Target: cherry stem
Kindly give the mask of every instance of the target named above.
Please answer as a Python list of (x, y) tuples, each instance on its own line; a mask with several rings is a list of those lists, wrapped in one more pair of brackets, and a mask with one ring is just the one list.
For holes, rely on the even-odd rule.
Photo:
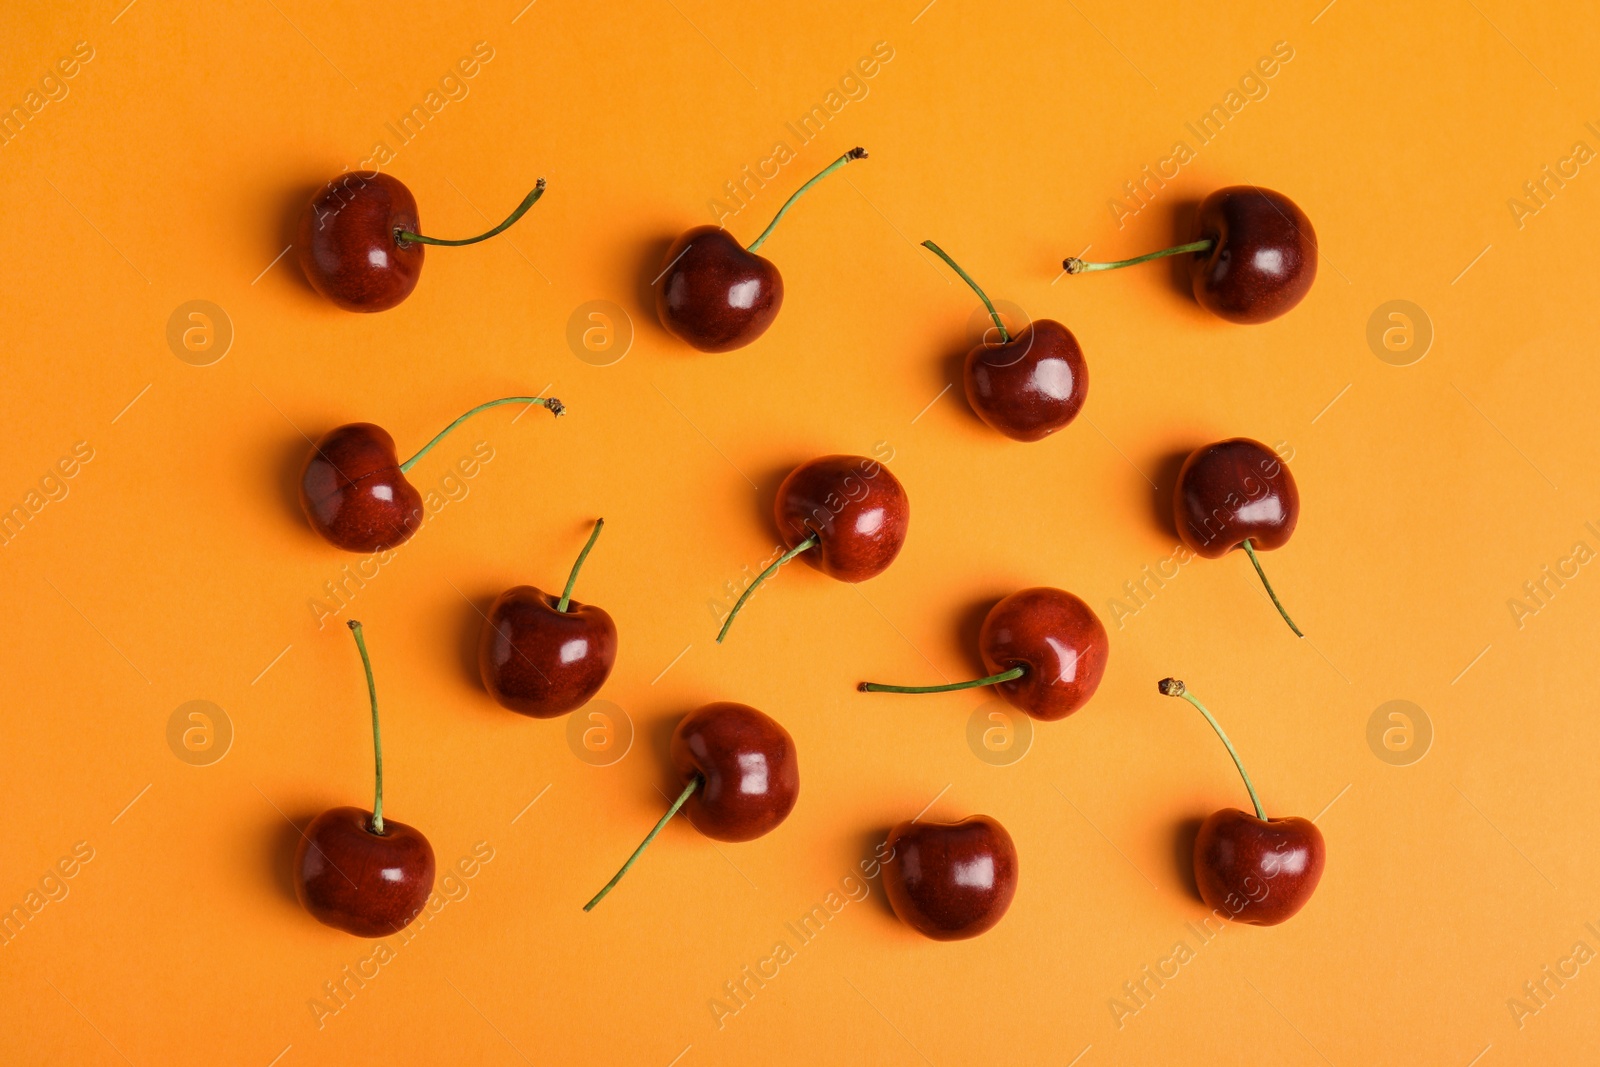
[(506, 404), (519, 403), (531, 406), (535, 404), (541, 405), (551, 411), (554, 416), (559, 417), (565, 413), (565, 406), (557, 398), (529, 397), (518, 396), (503, 398), (480, 404), (456, 419), (411, 457), (398, 467), (401, 472), (406, 473), (441, 441), (459, 425), (474, 415), (487, 409)]
[(999, 332), (1002, 343), (1009, 343), (1011, 338), (1001, 318), (993, 304), (984, 292), (970, 276), (947, 254), (931, 240), (925, 240), (922, 244), (937, 255), (959, 275), (979, 297), (987, 308)]
[(759, 575), (755, 579), (738, 599), (723, 624), (716, 639), (717, 643), (722, 643), (735, 618), (749, 598), (763, 582), (776, 573), (780, 567), (802, 553), (820, 544), (820, 536), (814, 532), (805, 539), (782, 555)]
[(1242, 546), (1248, 555), (1272, 602), (1284, 620), (1297, 637), (1301, 638), (1305, 636), (1286, 612), (1266, 576), (1249, 538), (1242, 541)]
[(963, 690), (1006, 682), (1022, 677), (1026, 672), (1026, 666), (1020, 665), (1009, 670), (986, 677), (968, 681), (932, 686), (899, 686), (868, 682), (859, 683), (857, 689), (861, 692), (881, 692), (915, 694), (939, 693)]
[(1068, 274), (1077, 274), (1118, 269), (1169, 256), (1192, 252), (1202, 252), (1210, 250), (1216, 243), (1211, 239), (1203, 239), (1124, 260), (1108, 262), (1088, 262), (1076, 257), (1070, 257), (1063, 261), (1063, 266)]
[(578, 577), (581, 568), (599, 536), (604, 525), (604, 518), (596, 520), (594, 528), (585, 545), (578, 556), (573, 566), (556, 610), (562, 613), (567, 613), (572, 592)]
[(464, 246), (482, 242), (499, 234), (519, 220), (543, 195), (546, 185), (545, 179), (539, 178), (535, 187), (523, 200), (510, 216), (501, 223), (485, 233), (471, 238), (456, 240), (436, 239), (398, 228), (394, 232), (395, 239), (402, 243), (418, 243), (443, 246)]
[(746, 249), (750, 252), (755, 253), (768, 238), (778, 224), (795, 202), (813, 186), (827, 176), (851, 161), (868, 157), (865, 148), (857, 147), (848, 151), (816, 175), (801, 187), (783, 204), (766, 228)]
[(584, 906), (583, 910), (587, 912), (593, 909), (618, 883), (701, 784), (702, 780), (699, 775), (695, 775), (675, 801), (609, 882)]
[(1200, 711), (1222, 741), (1233, 760), (1241, 776), (1252, 801), (1257, 817), (1263, 821), (1267, 821), (1267, 816), (1258, 796), (1255, 788), (1240, 758), (1230, 740), (1217, 721), (1205, 706), (1187, 690), (1183, 681), (1173, 678), (1168, 678), (1158, 682), (1158, 689), (1164, 695), (1183, 698)]
[(379, 714), (374, 677), (360, 621), (350, 620), (348, 625), (354, 636), (364, 667), (370, 698), (375, 762), (375, 795), (370, 830), (380, 836), (384, 834), (383, 809), (383, 765)]

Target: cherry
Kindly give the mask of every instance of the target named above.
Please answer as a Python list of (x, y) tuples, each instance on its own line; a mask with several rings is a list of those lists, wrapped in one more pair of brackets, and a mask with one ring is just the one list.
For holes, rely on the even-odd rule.
[(1205, 904), (1237, 921), (1262, 926), (1278, 925), (1293, 916), (1310, 900), (1323, 872), (1326, 851), (1323, 837), (1313, 822), (1299, 817), (1276, 817), (1269, 819), (1234, 747), (1213, 716), (1179, 679), (1163, 679), (1157, 688), (1164, 695), (1183, 698), (1201, 712), (1223, 742), (1240, 773), (1255, 809), (1254, 816), (1234, 808), (1218, 810), (1204, 820), (1197, 836), (1194, 858), (1196, 882)]
[(805, 184), (785, 202), (764, 231), (745, 249), (719, 226), (699, 226), (684, 233), (669, 247), (664, 268), (656, 283), (656, 302), (659, 319), (670, 333), (702, 352), (722, 352), (744, 347), (763, 335), (777, 315), (783, 300), (783, 281), (774, 263), (755, 254), (794, 203), (815, 184), (850, 161), (866, 158), (866, 150), (857, 147), (844, 154)]
[(676, 800), (612, 879), (583, 908), (587, 913), (611, 891), (675, 814), (682, 808), (692, 825), (713, 840), (740, 842), (760, 837), (779, 826), (793, 809), (799, 790), (798, 764), (794, 741), (782, 725), (753, 707), (735, 702), (717, 702), (702, 706), (679, 722), (670, 739), (669, 757), (678, 775), (686, 784)]
[(599, 519), (573, 566), (562, 595), (558, 598), (529, 585), (516, 586), (501, 593), (488, 612), (479, 646), (479, 668), (484, 685), (494, 699), (508, 709), (537, 718), (551, 718), (569, 713), (590, 701), (608, 679), (615, 662), (618, 632), (610, 615), (601, 608), (572, 601), (571, 594), (581, 568), (605, 523)]
[(424, 261), (424, 245), (465, 246), (489, 239), (515, 223), (543, 194), (545, 182), (543, 178), (503, 223), (479, 236), (460, 240), (443, 240), (420, 235), (416, 201), (407, 187), (394, 177), (375, 170), (370, 173), (348, 172), (330, 181), (313, 198), (300, 220), (296, 244), (302, 269), (313, 288), (343, 309), (359, 312), (384, 311), (402, 302), (414, 290)]
[(878, 461), (859, 456), (831, 455), (809, 461), (793, 470), (780, 486), (775, 503), (775, 520), (788, 550), (754, 579), (732, 608), (716, 638), (721, 644), (738, 613), (755, 590), (784, 564), (802, 553), (816, 568), (841, 581), (857, 583), (878, 575), (892, 563), (903, 546), (909, 522), (909, 503), (901, 483)]
[(1290, 471), (1277, 454), (1261, 442), (1246, 438), (1233, 438), (1202, 447), (1190, 455), (1181, 467), (1174, 493), (1175, 526), (1182, 541), (1197, 554), (1207, 558), (1219, 558), (1236, 547), (1243, 547), (1277, 610), (1297, 637), (1304, 637), (1278, 599), (1259, 562), (1256, 549), (1271, 550), (1286, 544), (1297, 525), (1300, 496)]
[(1316, 277), (1318, 253), (1316, 235), (1308, 218), (1292, 200), (1272, 190), (1251, 186), (1231, 186), (1213, 192), (1201, 203), (1198, 213), (1198, 239), (1185, 244), (1118, 262), (1087, 262), (1073, 256), (1062, 264), (1069, 274), (1116, 269), (1171, 255), (1193, 253), (1190, 265), (1191, 282), (1197, 302), (1217, 316), (1240, 324), (1264, 323), (1289, 311), (1303, 299)]
[(369, 423), (352, 423), (332, 429), (315, 444), (301, 477), (300, 502), (313, 528), (333, 545), (353, 552), (370, 553), (394, 547), (407, 541), (420, 527), (424, 518), (421, 495), (403, 476), (456, 427), (476, 413), (500, 405), (514, 403), (542, 405), (558, 417), (566, 411), (559, 399), (538, 397), (508, 397), (480, 404), (454, 421), (405, 462), (400, 464), (392, 437), (380, 427)]
[(373, 674), (360, 622), (349, 621), (366, 673), (371, 708), (375, 763), (375, 794), (372, 812), (349, 806), (334, 807), (319, 814), (304, 831), (294, 859), (294, 881), (298, 900), (316, 920), (360, 937), (378, 937), (393, 934), (406, 927), (420, 913), (433, 889), (436, 859), (428, 841), (418, 829), (383, 817), (383, 769), (378, 707)]
[(1109, 649), (1107, 632), (1088, 604), (1073, 594), (1050, 587), (1032, 587), (1008, 595), (990, 609), (979, 633), (980, 654), (989, 677), (943, 685), (911, 687), (864, 682), (857, 686), (861, 692), (938, 693), (994, 685), (1008, 703), (1038, 720), (1052, 721), (1066, 717), (1085, 705), (1096, 691), (1104, 673)]
[(1002, 434), (1019, 441), (1039, 441), (1073, 422), (1086, 400), (1089, 373), (1079, 344), (1071, 332), (1061, 323), (1046, 318), (1030, 322), (1013, 338), (983, 290), (932, 240), (922, 243), (941, 258), (973, 289), (990, 312), (1001, 343), (989, 345), (987, 337), (969, 352), (964, 363), (964, 383), (970, 405), (983, 421)]
[(894, 911), (900, 919), (930, 939), (945, 941), (966, 939), (982, 934), (997, 924), (1009, 908), (1015, 893), (1018, 874), (1017, 852), (1011, 837), (998, 820), (979, 814), (954, 823), (933, 824), (910, 821), (898, 824), (887, 838), (891, 856), (883, 865), (883, 886)]

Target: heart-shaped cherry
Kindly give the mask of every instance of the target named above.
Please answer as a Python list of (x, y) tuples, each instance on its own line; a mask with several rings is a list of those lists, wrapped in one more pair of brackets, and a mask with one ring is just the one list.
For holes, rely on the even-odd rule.
[(703, 352), (723, 352), (746, 346), (761, 336), (776, 318), (783, 299), (783, 281), (774, 263), (755, 254), (793, 204), (817, 182), (852, 160), (867, 158), (864, 148), (851, 149), (801, 187), (782, 206), (762, 234), (745, 249), (719, 226), (699, 226), (684, 233), (669, 247), (664, 268), (655, 283), (658, 316), (664, 327), (680, 339)]
[(1304, 636), (1282, 606), (1261, 566), (1255, 551), (1275, 549), (1286, 543), (1295, 529), (1299, 513), (1299, 492), (1286, 464), (1268, 446), (1249, 438), (1233, 438), (1201, 447), (1188, 457), (1180, 470), (1174, 494), (1175, 525), (1180, 538), (1196, 553), (1207, 558), (1219, 558), (1237, 546), (1244, 549), (1281, 616), (1298, 638)]
[(1254, 815), (1232, 808), (1216, 811), (1203, 821), (1197, 837), (1194, 856), (1195, 877), (1202, 899), (1220, 915), (1249, 924), (1265, 926), (1280, 924), (1301, 910), (1313, 893), (1324, 870), (1326, 850), (1323, 837), (1313, 822), (1299, 817), (1268, 818), (1239, 756), (1217, 721), (1180, 680), (1169, 678), (1158, 683), (1161, 694), (1183, 698), (1200, 711), (1225, 745), (1245, 784), (1255, 811)]
[(943, 685), (911, 687), (864, 682), (857, 685), (861, 692), (940, 693), (993, 685), (1008, 703), (1038, 720), (1052, 721), (1066, 717), (1085, 705), (1097, 690), (1105, 669), (1109, 648), (1107, 632), (1090, 607), (1077, 596), (1053, 587), (1030, 587), (1009, 595), (990, 608), (979, 633), (979, 649), (988, 677)]
[(670, 737), (669, 757), (677, 774), (686, 784), (677, 799), (607, 885), (583, 907), (588, 912), (611, 891), (675, 814), (681, 809), (702, 834), (715, 840), (741, 842), (760, 837), (779, 826), (793, 809), (799, 790), (798, 764), (794, 741), (782, 725), (753, 707), (735, 702), (716, 702), (701, 707), (681, 720)]
[(419, 914), (433, 890), (436, 860), (428, 840), (416, 828), (383, 817), (383, 769), (378, 707), (373, 674), (360, 623), (352, 620), (348, 624), (355, 637), (367, 678), (371, 708), (375, 763), (375, 794), (372, 812), (344, 805), (321, 812), (304, 831), (294, 859), (294, 883), (298, 899), (313, 917), (325, 924), (362, 937), (380, 937), (399, 932)]
[(990, 300), (970, 276), (934, 242), (925, 240), (922, 244), (944, 260), (977, 294), (993, 318), (1000, 342), (990, 345), (986, 338), (969, 352), (964, 363), (964, 383), (970, 405), (983, 421), (998, 432), (1018, 441), (1039, 441), (1072, 423), (1086, 400), (1089, 373), (1080, 346), (1071, 332), (1063, 324), (1046, 318), (1030, 322), (1013, 338)]
[(734, 604), (716, 638), (721, 644), (738, 613), (755, 590), (790, 560), (802, 554), (820, 571), (844, 582), (857, 583), (878, 575), (892, 563), (903, 546), (909, 523), (909, 502), (901, 483), (880, 462), (860, 456), (830, 455), (809, 461), (793, 470), (780, 486), (775, 503), (775, 521), (788, 550), (758, 575)]
[(1227, 321), (1245, 324), (1263, 323), (1286, 313), (1303, 299), (1316, 277), (1318, 255), (1316, 235), (1306, 215), (1290, 198), (1266, 188), (1235, 185), (1215, 191), (1203, 200), (1198, 211), (1198, 237), (1192, 242), (1117, 262), (1086, 262), (1074, 256), (1062, 264), (1069, 274), (1116, 269), (1167, 256), (1192, 252), (1190, 271), (1194, 294), (1201, 306)]
[(489, 239), (515, 223), (542, 195), (546, 184), (542, 178), (509, 218), (490, 231), (464, 240), (443, 240), (420, 235), (415, 197), (400, 180), (376, 170), (370, 173), (348, 172), (330, 181), (313, 198), (300, 220), (296, 244), (302, 269), (313, 288), (340, 307), (350, 311), (373, 312), (386, 310), (402, 302), (416, 286), (424, 258), (424, 245), (463, 246)]
[(537, 718), (551, 718), (569, 713), (590, 701), (608, 679), (614, 665), (617, 648), (617, 629), (610, 615), (601, 608), (570, 600), (578, 575), (604, 524), (599, 519), (573, 566), (562, 595), (558, 598), (529, 585), (518, 586), (500, 593), (488, 613), (479, 644), (479, 668), (484, 685), (495, 700), (508, 709)]
[(559, 418), (566, 410), (557, 398), (508, 397), (481, 404), (458, 418), (403, 463), (399, 462), (393, 438), (382, 428), (370, 423), (346, 424), (328, 432), (316, 443), (302, 474), (300, 489), (301, 504), (313, 528), (333, 545), (353, 552), (370, 553), (392, 548), (408, 540), (423, 525), (422, 497), (404, 475), (456, 427), (478, 412), (504, 404), (542, 405)]
[(998, 820), (978, 814), (955, 823), (920, 823), (914, 820), (898, 824), (887, 838), (891, 856), (883, 865), (883, 887), (893, 909), (900, 919), (930, 939), (945, 941), (973, 938), (995, 926), (1008, 910), (1015, 893), (1018, 874), (1017, 852), (1011, 837)]

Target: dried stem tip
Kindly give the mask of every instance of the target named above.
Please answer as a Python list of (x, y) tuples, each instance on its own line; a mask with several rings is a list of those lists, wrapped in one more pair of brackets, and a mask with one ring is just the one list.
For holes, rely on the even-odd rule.
[(1158, 683), (1158, 688), (1161, 694), (1174, 697), (1181, 697), (1185, 695), (1186, 689), (1184, 682), (1174, 678), (1165, 678)]

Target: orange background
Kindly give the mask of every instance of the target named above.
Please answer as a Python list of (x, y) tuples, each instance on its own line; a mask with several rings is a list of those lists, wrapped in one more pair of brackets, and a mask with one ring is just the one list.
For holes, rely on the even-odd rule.
[[(0, 907), (19, 905), (81, 840), (94, 854), (0, 951), (7, 1062), (156, 1063), (938, 1063), (1534, 1063), (1587, 1054), (1600, 1034), (1600, 965), (1566, 964), (1577, 941), (1600, 950), (1593, 667), (1600, 582), (1588, 565), (1520, 620), (1507, 603), (1582, 543), (1600, 549), (1594, 339), (1600, 181), (1586, 165), (1519, 218), (1507, 202), (1583, 143), (1600, 148), (1600, 38), (1583, 4), (1237, 4), (811, 3), (783, 11), (689, 0), (388, 5), (382, 14), (288, 0), (226, 5), (116, 0), (13, 12), (0, 72), (0, 104), (17, 104), (81, 40), (94, 56), (0, 151), (6, 235), (0, 282), (5, 359), (0, 506), (18, 505), (80, 440), (94, 455), (0, 552), (5, 712)], [(311, 921), (289, 889), (296, 827), (330, 804), (370, 804), (370, 736), (349, 616), (365, 621), (384, 705), (389, 814), (426, 832), (444, 869), (485, 841), (494, 857), (335, 1014), (308, 1005), (373, 947)], [(306, 439), (348, 420), (380, 422), (407, 453), (473, 403), (551, 385), (570, 416), (483, 414), (413, 472), (426, 491), (480, 440), (495, 456), (324, 628), (309, 603), (355, 559), (313, 537), (293, 497)], [(875, 880), (719, 1029), (708, 1003), (854, 871), (888, 827), (930, 804), (929, 818), (995, 815), (1018, 842), (1022, 881), (1009, 915), (981, 939), (936, 945), (895, 921)], [(983, 692), (919, 698), (857, 695), (858, 679), (931, 683), (976, 670), (975, 623), (996, 598), (1026, 584), (1057, 584), (1087, 598), (1112, 629), (1110, 668), (1095, 700), (1006, 767), (977, 759), (966, 732)], [(626, 758), (600, 768), (576, 759), (563, 722), (527, 721), (492, 704), (471, 665), (481, 608), (512, 583), (559, 587), (592, 519), (608, 519), (576, 594), (617, 618), (622, 652), (604, 695), (637, 729)], [(346, 315), (313, 295), (283, 247), (309, 191), (381, 142), (440, 237), (486, 229), (543, 174), (550, 192), (511, 232), (476, 249), (434, 249), (414, 296), (381, 316)], [(748, 242), (792, 189), (852, 144), (872, 153), (810, 192), (763, 250), (784, 272), (787, 301), (772, 331), (746, 351), (700, 356), (665, 335), (646, 300), (665, 245), (781, 139), (797, 157), (725, 225)], [(1208, 190), (1241, 181), (1285, 190), (1317, 226), (1321, 272), (1305, 303), (1272, 324), (1237, 328), (1203, 314), (1163, 267), (1060, 278), (1063, 255), (1130, 256), (1186, 237), (1186, 214)], [(678, 716), (713, 698), (751, 702), (787, 724), (801, 752), (803, 794), (790, 820), (763, 840), (716, 847), (678, 821), (594, 914), (579, 911), (664, 808), (666, 738)], [(1232, 927), (1201, 947), (1183, 847), (1195, 819), (1246, 799), (1225, 753), (1193, 710), (1154, 691), (1163, 675), (1182, 675), (1229, 729), (1272, 812), (1318, 817), (1330, 854), (1324, 882), (1300, 916), (1275, 929)], [(772, 551), (771, 494), (798, 461), (881, 446), (914, 502), (909, 542), (890, 571), (853, 591), (802, 565), (785, 568), (718, 648), (714, 606)], [(1283, 446), (1304, 498), (1299, 531), (1263, 561), (1309, 640), (1290, 637), (1241, 556), (1193, 561), (1118, 627), (1108, 603), (1174, 547), (1166, 508), (1177, 456), (1236, 433)], [(1083, 417), (1047, 443), (1018, 445), (985, 429), (950, 382), (972, 335), (974, 297), (916, 242), (935, 238), (998, 299), (1065, 322), (1083, 343), (1093, 380)], [(1294, 55), (1120, 230), (1107, 201), (1160, 160), (1282, 40)], [(194, 367), (168, 349), (167, 317), (194, 298), (219, 304), (236, 332), (224, 359)], [(1368, 317), (1394, 298), (1417, 303), (1436, 331), (1425, 359), (1394, 367), (1368, 347)], [(1436, 735), (1425, 759), (1394, 767), (1368, 747), (1368, 718), (1395, 698), (1420, 705)], [(173, 710), (197, 698), (221, 706), (235, 734), (220, 762), (187, 765), (166, 741)], [(596, 299), (622, 307), (634, 331), (625, 359), (579, 359), (566, 339), (573, 310)], [(787, 129), (881, 41), (893, 54), (808, 146)], [(494, 56), (403, 148), (385, 126), (416, 105), (481, 41)], [(1110, 1004), (1182, 939), (1195, 957), (1131, 1015)], [(1506, 1004), (1547, 966), (1578, 974), (1520, 1018)]]

